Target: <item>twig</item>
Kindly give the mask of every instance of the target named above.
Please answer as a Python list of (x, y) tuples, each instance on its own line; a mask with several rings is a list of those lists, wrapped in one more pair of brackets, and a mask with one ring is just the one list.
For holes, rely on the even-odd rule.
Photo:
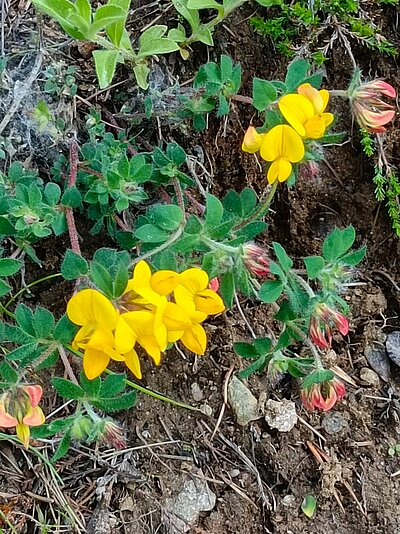
[(63, 346), (59, 345), (58, 349), (59, 349), (60, 356), (63, 363), (66, 371), (71, 381), (76, 384), (79, 385), (79, 383), (75, 375), (68, 359), (67, 353), (66, 352)]

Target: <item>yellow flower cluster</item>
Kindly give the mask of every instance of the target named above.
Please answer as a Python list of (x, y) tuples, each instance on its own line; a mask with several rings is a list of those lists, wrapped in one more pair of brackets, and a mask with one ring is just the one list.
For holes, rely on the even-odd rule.
[(275, 126), (267, 132), (259, 134), (252, 125), (247, 129), (242, 146), (243, 151), (250, 153), (260, 152), (262, 159), (271, 163), (267, 175), (268, 182), (272, 184), (277, 180), (282, 182), (288, 179), (292, 172), (292, 164), (300, 162), (304, 158), (305, 152), (303, 139), (319, 139), (324, 136), (326, 128), (333, 122), (334, 118), (333, 114), (325, 112), (329, 99), (329, 92), (325, 90), (318, 90), (306, 83), (298, 87), (296, 94), (289, 94), (282, 97), (278, 103), (278, 108), (288, 123)]
[(188, 269), (181, 273), (165, 270), (152, 273), (148, 264), (141, 260), (136, 266), (123, 294), (116, 302), (112, 302), (96, 289), (84, 289), (73, 296), (67, 304), (67, 314), (70, 320), (81, 327), (74, 339), (72, 348), (84, 350), (83, 364), (84, 372), (89, 379), (94, 379), (106, 369), (111, 359), (117, 361), (123, 361), (136, 377), (142, 378), (140, 362), (135, 348), (136, 344), (140, 345), (154, 361), (157, 366), (168, 344), (180, 340), (186, 348), (199, 355), (204, 354), (207, 342), (206, 332), (201, 324), (208, 316), (220, 313), (224, 310), (224, 304), (219, 295), (209, 287), (209, 279), (206, 272), (197, 268)]

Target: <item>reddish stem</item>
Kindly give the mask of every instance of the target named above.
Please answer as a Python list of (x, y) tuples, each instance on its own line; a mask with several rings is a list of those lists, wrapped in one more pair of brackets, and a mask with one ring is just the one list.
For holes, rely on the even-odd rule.
[[(73, 211), (71, 207), (66, 207), (65, 211), (68, 229), (71, 246), (71, 248), (76, 254), (81, 255), (79, 241), (75, 223)], [(72, 139), (70, 146), (70, 171), (68, 179), (68, 188), (75, 186), (76, 182), (78, 167), (78, 144), (76, 139)]]

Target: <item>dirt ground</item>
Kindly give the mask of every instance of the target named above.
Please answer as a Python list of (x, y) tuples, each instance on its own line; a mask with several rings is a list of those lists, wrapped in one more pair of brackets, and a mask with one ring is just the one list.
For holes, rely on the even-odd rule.
[[(224, 406), (224, 388), (228, 376), (243, 365), (232, 349), (232, 342), (251, 338), (247, 326), (236, 309), (208, 322), (209, 350), (202, 359), (170, 350), (158, 369), (145, 364), (142, 385), (197, 407), (211, 407), (212, 415), (187, 411), (140, 394), (135, 410), (117, 415), (127, 432), (129, 450), (113, 457), (103, 450), (75, 445), (66, 457), (57, 463), (57, 470), (64, 483), (63, 496), (90, 533), (152, 534), (185, 532), (165, 506), (190, 481), (205, 483), (216, 498), (212, 510), (201, 512), (197, 523), (186, 531), (196, 534), (365, 534), (400, 534), (400, 456), (388, 456), (388, 447), (400, 442), (400, 370), (392, 365), (389, 380), (369, 385), (359, 378), (361, 369), (369, 367), (364, 350), (393, 330), (399, 330), (399, 241), (392, 231), (384, 206), (375, 201), (371, 164), (363, 157), (356, 130), (348, 143), (327, 149), (317, 178), (300, 177), (294, 189), (282, 188), (274, 201), (269, 227), (261, 241), (266, 245), (277, 239), (294, 259), (318, 253), (324, 237), (332, 228), (353, 224), (357, 233), (357, 245), (367, 244), (368, 253), (357, 274), (358, 285), (349, 289), (345, 297), (351, 305), (351, 326), (348, 338), (335, 340), (329, 363), (341, 366), (358, 386), (349, 388), (344, 401), (327, 414), (306, 412), (299, 402), (297, 385), (285, 377), (273, 390), (264, 376), (252, 376), (247, 383), (254, 395), (295, 400), (301, 418), (293, 430), (287, 434), (270, 429), (263, 417), (244, 428), (237, 425), (229, 408)], [(119, 124), (139, 133), (148, 142), (158, 143), (160, 130), (165, 141), (176, 140), (189, 152), (199, 145), (212, 172), (212, 183), (205, 184), (215, 195), (250, 185), (260, 192), (265, 188), (257, 164), (240, 149), (242, 134), (253, 117), (248, 105), (236, 102), (226, 122), (210, 117), (209, 128), (199, 135), (163, 121), (132, 125), (119, 118)], [(188, 63), (174, 57), (160, 60), (158, 67), (183, 82), (191, 78), (201, 64), (226, 52), (243, 66), (243, 95), (250, 95), (252, 76), (268, 79), (282, 78), (288, 61), (275, 51), (272, 41), (254, 34), (247, 21), (255, 6), (242, 7), (216, 31), (213, 50), (197, 44)], [(33, 520), (39, 508), (52, 524), (49, 502), (53, 495), (43, 489), (40, 461), (18, 450), (2, 444), (0, 474), (0, 511), (12, 515), (17, 532), (43, 532)], [(53, 43), (45, 62), (50, 62), (53, 54), (72, 65), (78, 65), (78, 94), (85, 98), (97, 91), (91, 61), (82, 58), (74, 43), (65, 43), (55, 23), (43, 26), (45, 44)], [(24, 276), (27, 283), (58, 270), (69, 240), (64, 236), (47, 240), (36, 249), (44, 268), (29, 262)], [(353, 53), (363, 72), (373, 77), (383, 77), (398, 88), (400, 79), (397, 62), (354, 44)], [(41, 303), (60, 316), (73, 289), (70, 283), (47, 281), (22, 301), (31, 305)], [(351, 73), (351, 63), (344, 48), (336, 41), (325, 64), (327, 88), (345, 88)], [(90, 100), (104, 115), (117, 114), (123, 99), (137, 99), (132, 79), (112, 90)], [(264, 335), (271, 316), (267, 306), (243, 298), (240, 305), (257, 335)], [(157, 6), (147, 1), (132, 1), (132, 28), (146, 24), (159, 14)], [(89, 237), (83, 221), (77, 220), (84, 254), (89, 259), (97, 247), (113, 245), (107, 236)], [(19, 24), (10, 33), (14, 49), (24, 50), (20, 40), (22, 31), (33, 26), (33, 11), (20, 12)], [(385, 139), (392, 164), (399, 166), (399, 119)], [(394, 7), (386, 6), (382, 15), (387, 36), (398, 46), (400, 41), (392, 24)], [(338, 106), (336, 131), (353, 131), (347, 108)], [(313, 495), (317, 501), (316, 515), (310, 520), (299, 509), (305, 495)], [(45, 147), (33, 163), (45, 174), (50, 147)], [(82, 125), (87, 108), (81, 100), (76, 101), (77, 124)], [(309, 443), (324, 450), (327, 460), (318, 465)], [(46, 395), (44, 410), (55, 409), (56, 399), (53, 393)], [(71, 532), (57, 525), (45, 532)], [(118, 75), (121, 80), (128, 74), (122, 70)], [(72, 360), (77, 371), (80, 362)]]

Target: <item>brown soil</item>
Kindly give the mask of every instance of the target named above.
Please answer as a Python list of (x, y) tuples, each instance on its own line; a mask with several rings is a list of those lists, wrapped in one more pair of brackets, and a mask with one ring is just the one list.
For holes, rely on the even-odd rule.
[[(380, 382), (379, 387), (366, 386), (359, 379), (360, 368), (369, 366), (364, 356), (365, 345), (379, 337), (379, 333), (399, 329), (399, 295), (395, 283), (400, 277), (397, 259), (399, 243), (392, 231), (384, 208), (375, 201), (371, 166), (362, 154), (356, 134), (347, 145), (327, 149), (317, 179), (300, 177), (294, 189), (283, 188), (275, 201), (268, 231), (262, 239), (266, 245), (277, 239), (295, 259), (319, 252), (323, 238), (335, 226), (355, 225), (358, 245), (367, 244), (369, 253), (357, 276), (364, 284), (350, 289), (346, 297), (352, 305), (351, 330), (346, 340), (336, 340), (330, 363), (340, 365), (360, 386), (348, 390), (345, 400), (333, 410), (345, 421), (343, 432), (332, 434), (326, 432), (328, 414), (307, 413), (298, 402), (298, 412), (304, 421), (287, 434), (271, 430), (263, 418), (241, 429), (227, 407), (220, 422), (216, 424), (224, 404), (224, 385), (227, 374), (243, 365), (232, 349), (232, 342), (251, 337), (237, 310), (208, 322), (209, 351), (201, 360), (170, 350), (159, 369), (145, 364), (143, 385), (194, 406), (211, 406), (212, 416), (184, 410), (141, 395), (134, 411), (118, 414), (133, 449), (114, 460), (104, 460), (101, 452), (77, 446), (56, 466), (65, 483), (64, 493), (71, 506), (88, 522), (87, 531), (144, 534), (182, 532), (169, 524), (162, 507), (168, 497), (180, 491), (185, 480), (203, 478), (217, 497), (213, 510), (201, 513), (198, 523), (189, 530), (194, 534), (321, 534), (395, 534), (400, 532), (400, 476), (390, 476), (400, 469), (399, 457), (389, 457), (388, 447), (400, 441), (400, 371), (393, 368), (391, 383)], [(220, 195), (232, 188), (239, 190), (250, 184), (259, 192), (265, 187), (255, 161), (239, 149), (243, 132), (253, 118), (248, 106), (236, 103), (226, 123), (211, 117), (207, 132), (185, 135), (166, 124), (160, 124), (165, 139), (176, 139), (190, 152), (195, 144), (200, 146), (214, 168), (211, 191)], [(240, 8), (215, 35), (215, 48), (209, 51), (211, 60), (226, 52), (243, 65), (243, 95), (250, 95), (252, 77), (278, 78), (283, 76), (288, 61), (276, 52), (271, 42), (255, 35), (246, 21), (254, 6)], [(21, 511), (33, 516), (38, 506), (45, 513), (47, 504), (31, 495), (37, 494), (39, 465), (6, 446), (0, 453), (6, 458), (0, 470), (1, 509), (8, 514), (7, 506), (16, 508), (15, 520)], [(50, 239), (36, 250), (44, 265), (41, 269), (28, 262), (26, 282), (57, 271), (68, 243), (66, 237)], [(72, 291), (71, 284), (50, 281), (41, 284), (25, 302), (44, 305), (60, 316)], [(366, 73), (384, 77), (398, 88), (400, 78), (395, 60), (355, 47), (354, 55)], [(344, 50), (337, 41), (326, 65), (326, 86), (345, 88), (352, 66)], [(180, 59), (161, 60), (161, 66), (185, 82), (207, 58), (205, 47), (196, 45), (190, 62), (184, 65)], [(298, 400), (296, 385), (285, 379), (272, 391), (264, 376), (252, 376), (248, 385), (254, 394)], [(264, 335), (270, 312), (265, 306), (243, 298), (241, 305), (257, 335)], [(81, 65), (83, 97), (96, 91), (92, 68), (73, 48), (63, 51), (66, 62)], [(111, 244), (106, 236), (91, 237), (80, 222), (83, 256), (90, 258), (96, 248)], [(399, 130), (394, 126), (387, 139), (392, 164), (398, 164)], [(318, 502), (315, 517), (310, 520), (299, 509), (305, 495), (314, 495)], [(347, 109), (339, 107), (336, 131), (352, 129)], [(104, 94), (98, 97), (97, 108), (116, 113), (117, 101)], [(330, 459), (319, 466), (307, 442), (320, 446)], [(40, 532), (27, 516), (17, 532)], [(153, 20), (152, 8), (137, 13), (141, 25)], [(145, 140), (156, 141), (157, 126), (146, 124)], [(199, 385), (203, 398), (197, 403), (193, 398), (193, 384)], [(119, 99), (124, 92), (135, 95), (128, 85), (116, 90)], [(52, 407), (55, 399), (50, 392), (45, 401)], [(46, 34), (60, 36), (52, 24)], [(80, 121), (87, 109), (78, 103)], [(10, 501), (6, 494), (21, 494)], [(132, 2), (135, 9), (143, 2)], [(80, 362), (72, 361), (77, 371)], [(388, 33), (393, 31), (388, 21)]]

